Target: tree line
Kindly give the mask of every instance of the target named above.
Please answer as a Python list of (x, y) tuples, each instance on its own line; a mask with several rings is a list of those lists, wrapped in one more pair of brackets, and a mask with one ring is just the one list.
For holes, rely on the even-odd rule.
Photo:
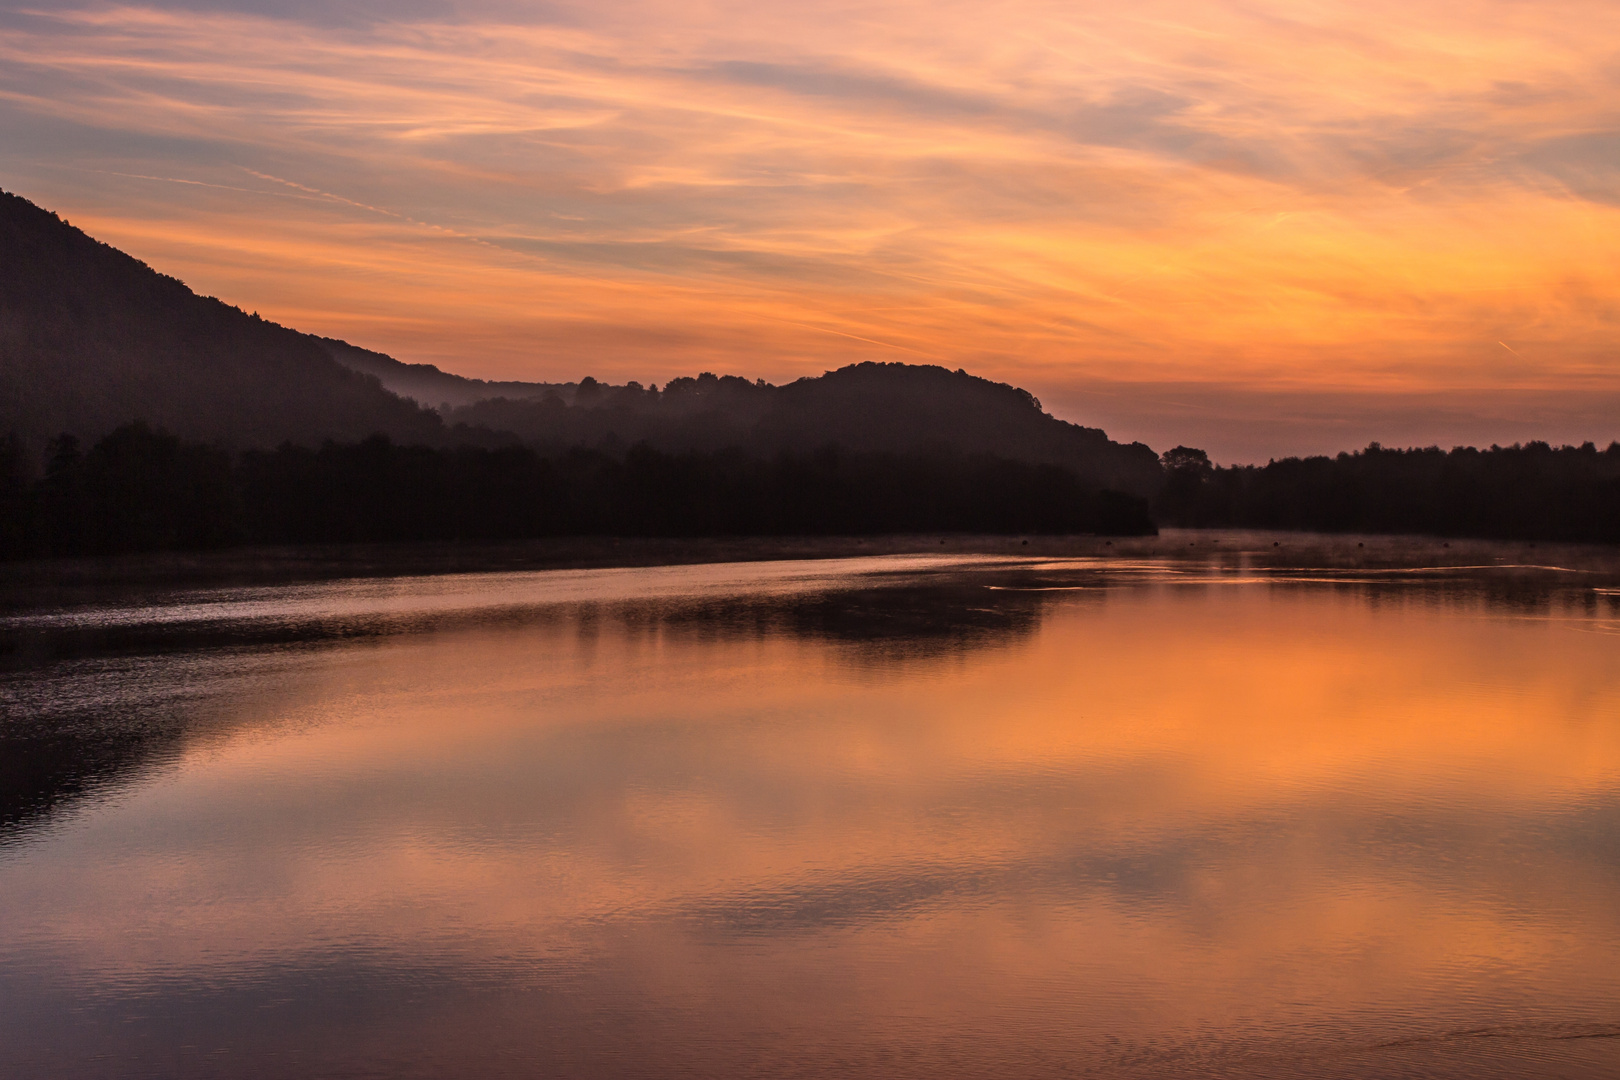
[(1166, 481), (1154, 505), (1160, 522), (1188, 527), (1239, 527), (1336, 532), (1396, 533), (1575, 542), (1620, 542), (1620, 442), (1600, 451), (1593, 443), (1555, 448), (1540, 441), (1506, 447), (1438, 449), (1387, 449), (1375, 443), (1356, 453), (1275, 460), (1264, 466), (1213, 467), (1204, 451), (1180, 446), (1162, 455)]
[(635, 383), (609, 387), (589, 377), (531, 399), (491, 398), (456, 407), (445, 401), (440, 415), (457, 431), (505, 432), (550, 454), (575, 446), (630, 445), (642, 441), (664, 452), (712, 451), (734, 446), (767, 458), (781, 451), (802, 455), (830, 442), (854, 452), (929, 452), (947, 442), (962, 454), (982, 454), (1058, 465), (1075, 471), (1094, 486), (1151, 496), (1161, 475), (1157, 453), (1146, 445), (1114, 443), (1103, 430), (1072, 424), (1045, 413), (1038, 399), (1023, 389), (934, 365), (862, 362), (779, 386), (711, 373), (672, 379), (660, 390)]
[(30, 479), (20, 439), (0, 439), (0, 554), (12, 558), (217, 548), (258, 544), (504, 540), (575, 535), (666, 536), (867, 534), (933, 532), (1145, 534), (1156, 531), (1145, 500), (1090, 486), (1069, 469), (978, 454), (847, 452), (832, 445), (813, 452), (760, 456), (736, 450), (668, 454), (639, 444), (620, 456), (580, 447), (552, 456), (522, 445), (438, 447), (396, 444), (383, 434), (354, 442), (232, 452), (135, 423), (122, 426), (86, 450), (71, 435), (52, 440), (44, 475)]

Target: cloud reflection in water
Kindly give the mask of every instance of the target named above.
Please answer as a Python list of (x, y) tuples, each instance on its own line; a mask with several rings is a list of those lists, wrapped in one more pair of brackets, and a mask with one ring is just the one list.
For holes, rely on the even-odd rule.
[(553, 607), (513, 602), (513, 581), (422, 621), (394, 611), (372, 633), (253, 642), (241, 627), (226, 649), (175, 637), (159, 651), (118, 638), (6, 678), (8, 701), (65, 702), (61, 718), (93, 728), (133, 716), (166, 732), (109, 787), (19, 813), (0, 857), (1, 1055), (8, 1069), (83, 1075), (174, 1072), (549, 1075), (1220, 1075), (1603, 1075), (1617, 1064), (1620, 932), (1620, 663), (1583, 589), (1509, 590), (1475, 581), (1338, 584), (998, 562), (950, 571), (851, 576), (837, 565), (779, 589), (768, 568), (686, 568), (697, 589), (649, 601), (632, 596), (636, 571), (595, 572), (602, 592)]

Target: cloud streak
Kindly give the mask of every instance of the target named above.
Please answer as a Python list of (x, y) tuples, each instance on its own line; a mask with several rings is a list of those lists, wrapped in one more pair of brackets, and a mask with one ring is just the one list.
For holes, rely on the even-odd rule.
[(1206, 384), (1222, 393), (1619, 392), (1620, 112), (1620, 12), (1596, 0), (1286, 4), (1276, 0), (1211, 5), (1149, 0), (1121, 13), (1043, 1), (771, 5), (632, 2), (601, 10), (586, 5), (312, 9), (264, 2), (0, 13), (0, 181), (203, 289), (290, 323), (478, 375), (669, 377), (702, 366), (779, 378), (905, 349), (1077, 399), (1085, 387)]

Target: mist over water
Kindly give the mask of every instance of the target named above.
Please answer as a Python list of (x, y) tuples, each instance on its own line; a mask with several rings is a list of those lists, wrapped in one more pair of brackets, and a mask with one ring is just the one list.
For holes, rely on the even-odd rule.
[(1620, 601), (1609, 577), (1550, 569), (1267, 569), (1242, 558), (1023, 559), (924, 556), (635, 569), (453, 575), (157, 594), (0, 616), (5, 793), (0, 825), (0, 1074), (63, 1076), (1611, 1076), (1620, 1070)]

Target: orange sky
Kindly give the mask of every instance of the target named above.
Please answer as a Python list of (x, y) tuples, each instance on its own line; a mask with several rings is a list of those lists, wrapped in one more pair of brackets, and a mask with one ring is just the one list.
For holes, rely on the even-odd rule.
[(0, 182), (195, 287), (282, 322), (475, 376), (656, 381), (705, 369), (783, 380), (863, 358), (942, 363), (1030, 387), (1057, 413), (1162, 447), (1188, 440), (1231, 460), (1383, 442), (1620, 438), (1620, 6), (1595, 0), (1141, 2), (1122, 6), (1050, 2), (676, 3), (308, 3), (303, 0), (175, 0), (150, 7), (0, 8)]

